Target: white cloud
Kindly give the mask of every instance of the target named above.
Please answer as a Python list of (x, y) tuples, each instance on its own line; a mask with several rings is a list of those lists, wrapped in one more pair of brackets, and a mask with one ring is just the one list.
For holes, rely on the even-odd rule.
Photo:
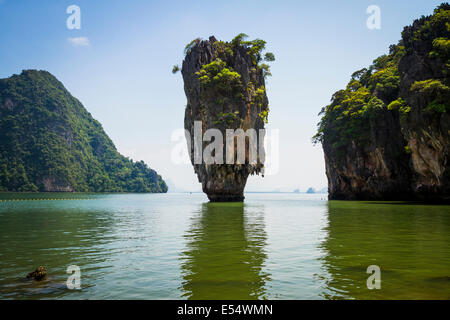
[(81, 47), (90, 46), (90, 43), (88, 38), (86, 37), (75, 37), (73, 38), (69, 38), (67, 39), (69, 43), (70, 43), (75, 47)]

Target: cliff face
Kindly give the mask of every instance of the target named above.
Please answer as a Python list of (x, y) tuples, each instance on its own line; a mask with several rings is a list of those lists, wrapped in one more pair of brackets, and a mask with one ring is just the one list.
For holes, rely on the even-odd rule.
[(405, 142), (401, 133), (398, 121), (392, 114), (380, 111), (377, 118), (368, 119), (367, 128), (371, 142), (363, 145), (355, 141), (351, 141), (345, 148), (344, 154), (340, 154), (329, 144), (323, 143), (328, 181), (329, 199), (345, 199), (349, 200), (366, 199), (402, 199), (410, 197), (410, 172), (408, 164), (408, 156), (404, 151)]
[[(226, 129), (241, 129), (245, 130), (252, 129), (258, 130), (264, 128), (264, 124), (267, 120), (268, 104), (265, 88), (264, 76), (268, 74), (268, 66), (260, 63), (262, 59), (261, 52), (264, 48), (265, 42), (261, 40), (243, 41), (244, 35), (240, 35), (231, 42), (218, 41), (213, 37), (203, 41), (196, 39), (186, 47), (186, 54), (182, 67), (182, 73), (187, 101), (185, 112), (184, 127), (190, 134), (188, 141), (188, 149), (191, 153), (191, 161), (203, 190), (211, 201), (240, 201), (244, 199), (243, 192), (249, 174), (259, 174), (264, 166), (259, 154), (256, 162), (249, 161), (248, 140), (246, 143), (245, 162), (231, 164), (226, 161)], [(223, 163), (199, 163), (195, 161), (194, 121), (201, 121), (202, 135), (209, 129), (219, 129), (224, 138), (221, 148), (223, 156)], [(202, 139), (201, 151), (205, 149), (209, 142)], [(233, 153), (236, 159), (237, 144), (235, 142)], [(257, 135), (257, 145), (261, 138)]]
[(450, 81), (448, 76), (450, 71), (450, 5), (444, 4), (437, 8), (432, 16), (423, 17), (404, 29), (400, 42), (396, 45), (391, 46), (389, 54), (377, 58), (370, 67), (355, 72), (346, 88), (335, 93), (330, 104), (321, 111), (322, 117), (315, 140), (323, 144), (329, 188), (329, 199), (363, 199), (372, 200), (405, 199), (450, 200), (450, 174), (448, 154), (450, 139), (450, 95)]
[(400, 61), (398, 67), (401, 78), (399, 86), (399, 94), (410, 107), (410, 113), (402, 120), (402, 132), (407, 142), (411, 152), (411, 158), (410, 165), (414, 175), (412, 188), (415, 194), (435, 198), (450, 198), (450, 161), (449, 157), (450, 143), (450, 100), (449, 89), (450, 81), (449, 77), (450, 67), (450, 5), (443, 5), (432, 17), (416, 20), (412, 26), (406, 27), (403, 33), (403, 39), (406, 49), (406, 54)]
[(160, 176), (143, 162), (135, 162), (119, 154), (113, 143), (103, 130), (101, 124), (94, 119), (78, 100), (73, 97), (55, 77), (46, 71), (27, 70), (18, 75), (0, 80), (0, 191), (111, 192), (167, 192), (167, 186)]

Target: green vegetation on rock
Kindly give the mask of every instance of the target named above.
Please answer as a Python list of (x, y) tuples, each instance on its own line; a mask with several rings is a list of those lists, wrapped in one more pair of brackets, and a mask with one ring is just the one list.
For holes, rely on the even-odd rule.
[[(439, 30), (444, 29), (446, 33), (450, 32), (450, 12), (448, 5), (444, 4), (435, 10), (435, 14), (428, 20), (422, 19), (423, 25), (413, 32), (410, 38), (408, 33), (409, 29), (405, 29), (402, 40), (396, 45), (392, 45), (388, 55), (383, 55), (374, 60), (371, 66), (355, 72), (346, 88), (338, 91), (332, 96), (331, 103), (319, 112), (322, 117), (318, 127), (318, 132), (313, 138), (313, 143), (322, 142), (326, 138), (336, 150), (352, 142), (364, 144), (368, 142), (368, 117), (377, 117), (377, 112), (385, 110), (399, 113), (403, 116), (410, 112), (411, 108), (406, 102), (406, 97), (400, 97), (400, 75), (398, 69), (400, 61), (407, 51), (411, 51), (410, 46), (426, 39), (434, 44), (430, 56), (440, 59), (446, 58), (447, 73), (450, 68), (448, 46), (449, 38), (441, 36)], [(432, 97), (432, 100), (423, 111), (448, 112), (450, 107), (450, 90), (447, 77), (442, 79), (430, 79), (414, 82), (409, 89), (426, 98)], [(439, 37), (430, 40), (435, 36)], [(405, 50), (405, 41), (407, 45)]]
[(207, 89), (209, 88), (213, 89), (213, 92), (223, 96), (227, 96), (233, 94), (237, 98), (244, 98), (242, 93), (243, 87), (241, 81), (240, 82), (241, 75), (233, 70), (231, 67), (227, 67), (226, 63), (219, 58), (208, 64), (202, 66), (199, 72), (196, 73), (200, 82), (201, 86)]
[(450, 88), (437, 79), (429, 79), (427, 80), (414, 82), (410, 89), (411, 91), (415, 91), (421, 94), (432, 98), (432, 102), (427, 105), (426, 111), (445, 112), (450, 112)]
[(174, 65), (172, 69), (172, 73), (174, 74), (178, 72), (179, 70), (180, 72), (180, 69), (178, 65)]
[[(216, 41), (212, 44), (217, 51), (218, 56), (215, 60), (202, 66), (200, 70), (196, 74), (202, 87), (217, 96), (217, 100), (219, 104), (224, 104), (231, 96), (236, 100), (240, 100), (244, 99), (244, 89), (251, 92), (252, 101), (247, 101), (251, 104), (256, 103), (262, 108), (262, 98), (265, 93), (265, 87), (263, 86), (255, 89), (251, 81), (245, 88), (241, 81), (241, 75), (232, 68), (228, 62), (232, 60), (237, 50), (242, 49), (250, 56), (255, 69), (260, 69), (264, 77), (271, 76), (270, 66), (262, 61), (271, 62), (275, 61), (275, 56), (272, 52), (267, 52), (263, 55), (266, 44), (264, 40), (258, 39), (247, 41), (248, 35), (241, 33), (229, 42)], [(201, 43), (201, 38), (196, 38), (187, 44), (184, 51), (185, 55), (189, 54), (193, 48)], [(268, 108), (260, 112), (260, 116), (267, 124)], [(172, 71), (173, 74), (179, 71), (179, 65), (174, 65)]]

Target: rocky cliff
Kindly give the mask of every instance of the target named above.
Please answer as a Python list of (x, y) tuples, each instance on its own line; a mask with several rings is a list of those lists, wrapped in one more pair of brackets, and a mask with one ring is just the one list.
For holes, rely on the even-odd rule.
[(377, 58), (370, 67), (355, 72), (346, 88), (335, 93), (332, 98), (331, 104), (322, 109), (318, 132), (314, 138), (315, 142), (321, 142), (324, 150), (330, 199), (355, 199), (382, 200), (395, 199), (450, 200), (450, 170), (449, 166), (450, 128), (450, 82), (449, 78), (450, 66), (450, 5), (442, 4), (435, 10), (433, 15), (416, 20), (402, 32), (402, 38), (397, 45), (391, 45), (389, 54)]
[[(249, 140), (246, 141), (245, 161), (241, 163), (236, 162), (232, 164), (226, 161), (226, 149), (225, 138), (227, 129), (241, 129), (245, 131), (249, 129), (262, 130), (268, 114), (268, 102), (265, 86), (265, 76), (269, 75), (269, 66), (262, 61), (274, 61), (273, 54), (267, 52), (263, 58), (262, 53), (266, 43), (262, 40), (245, 41), (246, 35), (240, 34), (230, 42), (217, 41), (213, 36), (206, 40), (196, 39), (186, 46), (184, 59), (181, 70), (184, 82), (184, 89), (187, 99), (184, 126), (192, 139), (188, 139), (188, 148), (191, 152), (191, 161), (203, 190), (211, 201), (240, 201), (244, 199), (243, 192), (249, 174), (259, 174), (263, 168), (263, 160), (259, 153), (256, 161), (249, 161)], [(202, 135), (209, 129), (219, 129), (224, 138), (220, 152), (214, 151), (223, 155), (224, 159), (223, 163), (218, 162), (208, 163), (195, 161), (194, 121), (201, 121)], [(202, 139), (201, 146), (203, 152), (209, 143), (206, 139)], [(231, 151), (236, 159), (237, 142)], [(261, 138), (258, 134), (256, 144)]]
[(95, 120), (77, 99), (73, 97), (55, 77), (46, 71), (27, 70), (18, 75), (14, 75), (5, 79), (0, 79), (0, 191), (110, 192), (167, 192), (167, 186), (160, 176), (143, 162), (135, 162), (119, 154), (113, 143), (103, 130), (101, 124)]

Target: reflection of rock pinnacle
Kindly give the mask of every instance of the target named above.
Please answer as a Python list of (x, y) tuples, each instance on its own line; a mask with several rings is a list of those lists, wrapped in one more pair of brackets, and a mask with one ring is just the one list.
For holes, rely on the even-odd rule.
[(266, 236), (262, 214), (245, 212), (243, 204), (229, 204), (207, 203), (202, 206), (201, 216), (196, 217), (186, 235), (188, 242), (188, 247), (181, 257), (182, 261), (181, 267), (184, 279), (181, 290), (188, 299), (262, 299), (266, 297), (266, 284), (269, 279), (269, 275), (263, 271), (266, 256), (265, 252)]

